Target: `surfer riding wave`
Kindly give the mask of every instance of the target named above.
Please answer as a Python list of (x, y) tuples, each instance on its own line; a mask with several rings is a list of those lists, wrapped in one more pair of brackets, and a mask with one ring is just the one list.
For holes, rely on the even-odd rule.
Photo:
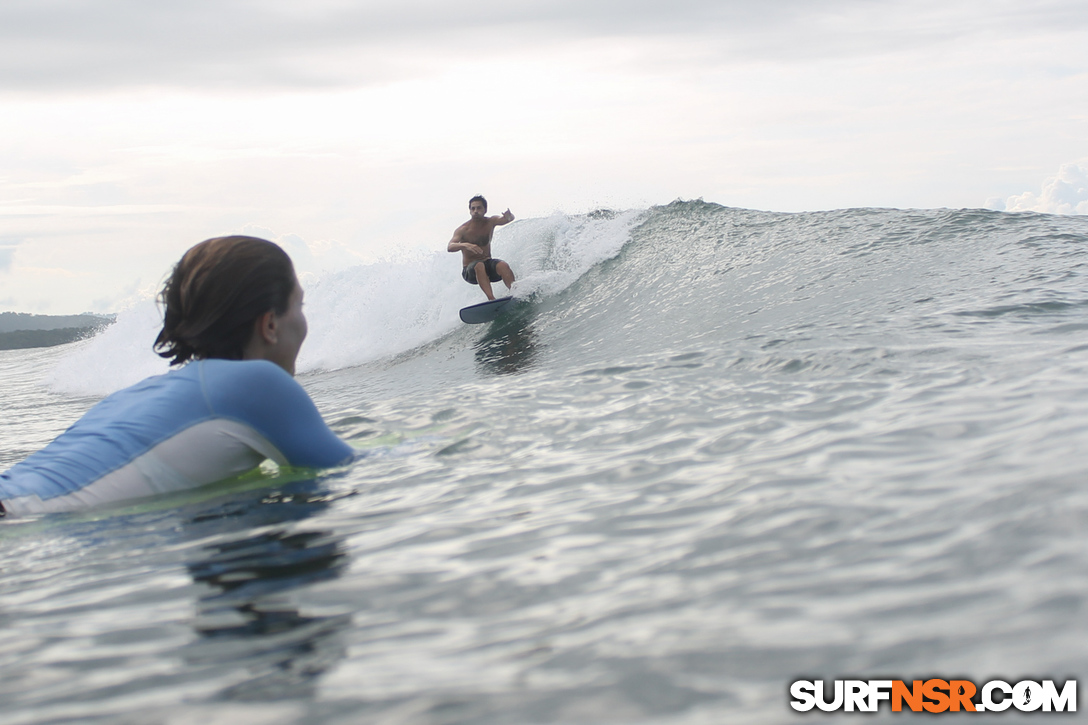
[(502, 281), (509, 290), (515, 280), (515, 276), (508, 263), (500, 259), (492, 259), (490, 246), (495, 227), (507, 224), (514, 220), (514, 216), (508, 208), (503, 214), (490, 217), (486, 217), (487, 201), (483, 196), (478, 195), (469, 200), (470, 219), (455, 230), (448, 246), (448, 252), (462, 252), (462, 276), (469, 284), (478, 284), (489, 300), (495, 299), (492, 289), (492, 283)]

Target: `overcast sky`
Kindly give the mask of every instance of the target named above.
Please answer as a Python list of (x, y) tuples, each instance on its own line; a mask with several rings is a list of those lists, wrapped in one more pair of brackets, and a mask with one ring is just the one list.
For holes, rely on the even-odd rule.
[(157, 284), (187, 246), (210, 236), (247, 231), (282, 241), (311, 272), (421, 250), (442, 251), (473, 193), (487, 193), (495, 212), (509, 207), (520, 217), (646, 206), (697, 197), (726, 205), (783, 211), (855, 207), (983, 207), (1088, 214), (1088, 4), (1081, 0), (908, 0), (669, 0), (511, 0), (465, 4), (424, 0), (188, 0), (182, 4), (135, 0), (3, 0), (0, 4), (0, 310), (54, 313), (109, 312)]

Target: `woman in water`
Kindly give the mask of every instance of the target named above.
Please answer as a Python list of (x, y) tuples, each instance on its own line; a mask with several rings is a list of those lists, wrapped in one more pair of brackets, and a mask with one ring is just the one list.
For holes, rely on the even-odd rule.
[(159, 294), (165, 320), (153, 349), (180, 369), (150, 378), (105, 398), (58, 438), (0, 476), (0, 512), (17, 515), (76, 510), (102, 504), (194, 488), (245, 472), (268, 458), (281, 465), (319, 468), (345, 464), (354, 458), (354, 450), (329, 430), (306, 391), (293, 379), (296, 359), (308, 328), (302, 308), (303, 295), (289, 256), (274, 243), (251, 237), (235, 236), (206, 240), (186, 252)]

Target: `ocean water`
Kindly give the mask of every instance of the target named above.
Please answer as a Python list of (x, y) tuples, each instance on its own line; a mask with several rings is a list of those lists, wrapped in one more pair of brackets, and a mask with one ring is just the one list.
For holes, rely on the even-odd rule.
[[(515, 311), (490, 326), (462, 326), (456, 309), (482, 298), (459, 278), (455, 255), (434, 253), (305, 280), (311, 333), (300, 360), (300, 379), (336, 431), (370, 454), (350, 467), (324, 472), (265, 469), (185, 495), (90, 512), (0, 522), (0, 721), (7, 723), (782, 723), (814, 718), (790, 710), (788, 684), (798, 678), (1084, 679), (1088, 660), (1088, 218), (962, 210), (861, 209), (799, 214), (756, 212), (694, 201), (641, 210), (523, 220), (499, 231), (494, 250), (519, 272)], [(157, 312), (145, 302), (92, 340), (50, 349), (0, 352), (0, 469), (47, 443), (104, 394), (163, 368), (149, 352)]]

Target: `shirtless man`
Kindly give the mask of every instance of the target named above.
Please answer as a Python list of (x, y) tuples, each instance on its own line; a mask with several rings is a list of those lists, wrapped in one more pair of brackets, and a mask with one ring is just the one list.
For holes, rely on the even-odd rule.
[(470, 219), (456, 229), (448, 246), (448, 252), (462, 251), (463, 278), (471, 284), (478, 284), (490, 301), (494, 299), (491, 282), (503, 281), (508, 289), (515, 280), (514, 274), (506, 261), (491, 258), (490, 245), (495, 227), (507, 224), (514, 220), (514, 216), (508, 208), (501, 216), (486, 217), (487, 201), (483, 196), (474, 196), (469, 203)]

